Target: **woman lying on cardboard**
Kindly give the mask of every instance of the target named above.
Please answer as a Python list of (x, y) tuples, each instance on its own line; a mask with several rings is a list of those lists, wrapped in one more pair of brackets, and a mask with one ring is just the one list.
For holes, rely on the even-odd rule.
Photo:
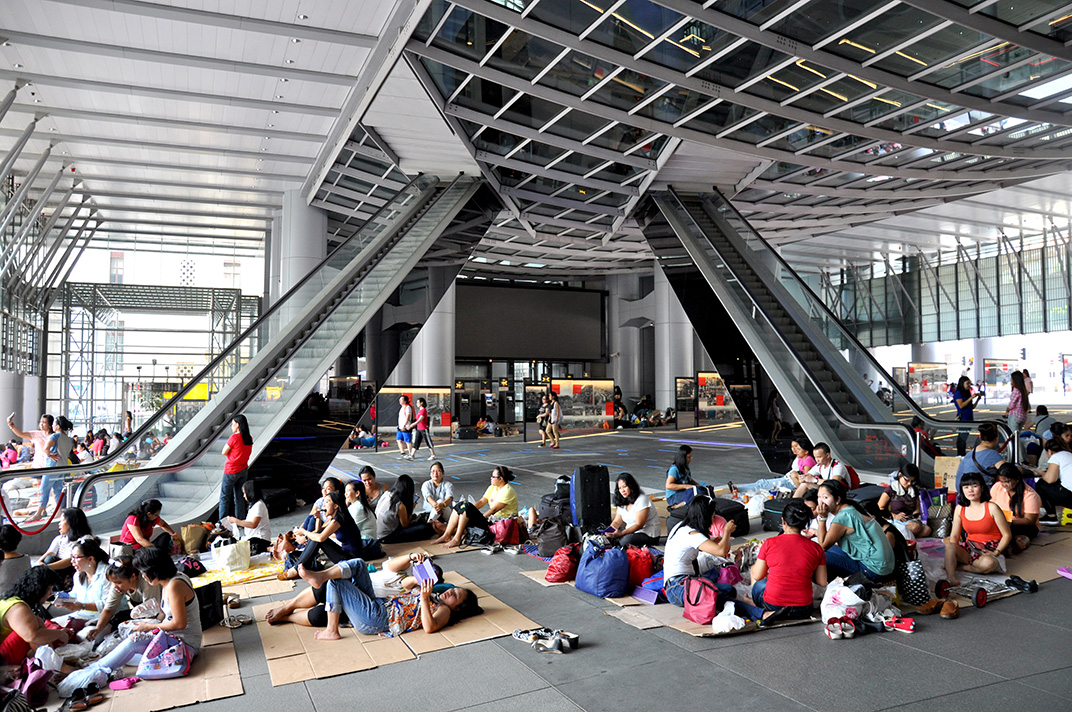
[(370, 635), (385, 634), (393, 637), (421, 628), (427, 633), (433, 633), (462, 619), (482, 613), (475, 593), (465, 588), (455, 587), (438, 594), (434, 593), (432, 579), (422, 581), (418, 594), (406, 594), (387, 599), (377, 598), (365, 561), (360, 558), (338, 563), (326, 571), (313, 572), (300, 565), (298, 574), (315, 588), (326, 588), (325, 610), (327, 615), (327, 628), (314, 634), (318, 640), (337, 640), (341, 638), (339, 627), (343, 612), (357, 632)]
[[(382, 569), (369, 573), (375, 598), (387, 599), (413, 592), (420, 587), (420, 581), (414, 574), (413, 569), (431, 560), (423, 553), (413, 553), (405, 557), (394, 557), (384, 562)], [(274, 625), (289, 622), (306, 627), (323, 628), (327, 626), (328, 620), (325, 608), (327, 586), (304, 588), (296, 596), (277, 608), (270, 609), (264, 619)], [(441, 593), (454, 586), (447, 583), (436, 583), (433, 587), (433, 593)], [(437, 581), (443, 582), (443, 571), (438, 565), (431, 564)]]

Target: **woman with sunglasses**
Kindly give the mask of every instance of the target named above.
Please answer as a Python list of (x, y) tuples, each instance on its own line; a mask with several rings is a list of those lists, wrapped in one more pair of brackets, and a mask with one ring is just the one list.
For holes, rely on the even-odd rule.
[[(461, 546), (464, 540), (480, 543), (493, 543), (495, 538), (491, 535), (489, 520), (503, 519), (518, 516), (518, 502), (516, 493), (510, 483), (514, 478), (513, 474), (506, 466), (498, 466), (492, 472), (489, 486), (481, 498), (475, 503), (461, 501), (454, 505), (447, 527), (443, 534), (431, 543), (444, 544), (448, 547)], [(485, 506), (489, 507), (486, 512), (479, 511)]]
[(904, 463), (878, 500), (879, 509), (883, 511), (889, 510), (891, 522), (904, 534), (906, 529), (914, 538), (928, 537), (931, 533), (931, 528), (922, 520), (919, 496), (919, 468), (911, 463)]

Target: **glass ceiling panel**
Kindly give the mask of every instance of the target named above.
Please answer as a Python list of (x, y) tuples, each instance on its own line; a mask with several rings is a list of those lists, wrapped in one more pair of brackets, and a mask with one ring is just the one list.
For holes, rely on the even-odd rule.
[(547, 129), (547, 133), (578, 141), (583, 141), (600, 129), (607, 125), (608, 120), (583, 112), (573, 110)]
[(926, 77), (923, 81), (947, 88), (951, 88), (982, 76), (987, 75), (1030, 57), (1035, 53), (1025, 48), (1007, 43), (1003, 43), (985, 52), (982, 52), (943, 68)]
[(760, 112), (753, 109), (723, 101), (685, 124), (687, 128), (714, 135), (728, 127)]
[(778, 116), (767, 114), (761, 118), (748, 124), (728, 135), (728, 137), (734, 140), (755, 144), (787, 129), (797, 123)]
[(743, 90), (747, 93), (780, 102), (823, 81), (835, 73), (831, 70), (800, 59), (794, 63), (772, 74), (767, 75), (763, 80), (755, 83)]
[(451, 5), (447, 0), (433, 0), (429, 8), (422, 17), (414, 31), (414, 37), (421, 41), (426, 41), (428, 37)]
[[(904, 106), (908, 106), (921, 100), (920, 97), (894, 90), (872, 98), (867, 101), (852, 107), (835, 115), (836, 118), (863, 124), (899, 110)], [(930, 102), (935, 106), (943, 106), (936, 102)]]
[(1017, 0), (1013, 1), (1000, 1), (981, 9), (979, 13), (993, 18), (1017, 27), (1031, 20), (1049, 13), (1061, 5), (1060, 0)]
[(693, 20), (659, 43), (643, 56), (644, 59), (681, 72), (687, 72), (700, 63), (713, 53), (718, 52), (737, 39), (737, 36), (715, 28), (702, 22)]
[(491, 128), (482, 131), (472, 142), (476, 149), (490, 152), (502, 156), (506, 155), (524, 140), (520, 137)]
[(773, 25), (769, 30), (776, 33), (811, 44), (823, 39), (856, 21), (863, 15), (871, 12), (882, 4), (884, 0), (838, 0), (834, 2), (827, 0), (813, 0), (801, 9), (794, 12)]
[[(875, 63), (875, 66), (902, 76), (912, 75), (927, 67), (946, 61), (989, 40), (993, 41), (992, 47), (1002, 43), (982, 33), (957, 25), (951, 25)], [(864, 53), (854, 58), (861, 61), (866, 60), (871, 54)], [(982, 49), (973, 58), (986, 53), (987, 49)]]
[(587, 37), (598, 43), (632, 55), (662, 35), (684, 16), (647, 0), (628, 0), (619, 7)]
[(748, 42), (726, 56), (694, 75), (702, 79), (724, 85), (735, 86), (747, 79), (765, 73), (778, 64), (787, 59), (788, 55), (753, 42)]
[(487, 62), (488, 66), (531, 81), (552, 61), (560, 54), (562, 48), (555, 44), (516, 29), (492, 55)]
[(712, 100), (710, 96), (676, 86), (636, 112), (637, 115), (672, 124)]
[(536, 129), (540, 129), (562, 112), (564, 107), (537, 97), (530, 96), (526, 94), (511, 104), (509, 108), (502, 114), (501, 118), (506, 121)]
[(589, 100), (601, 104), (624, 111), (628, 111), (644, 100), (651, 94), (665, 87), (666, 83), (627, 69), (620, 72), (615, 76), (604, 86), (591, 96)]
[(827, 45), (827, 49), (835, 54), (858, 61), (863, 61), (898, 45), (927, 29), (939, 24), (940, 20), (935, 16), (906, 5), (898, 5), (862, 26), (840, 36), (834, 41)]
[(965, 93), (989, 99), (1000, 94), (1019, 89), (1025, 89), (1037, 82), (1066, 71), (1072, 67), (1072, 63), (1057, 58), (1040, 56), (1025, 65), (1002, 73), (966, 89)]
[(540, 0), (530, 15), (537, 20), (574, 34), (578, 34), (587, 28), (594, 21), (601, 16), (608, 0), (598, 0), (594, 3), (580, 0)]
[(576, 51), (571, 51), (542, 78), (539, 83), (570, 94), (579, 97), (585, 94), (592, 88), (605, 79), (618, 66)]
[(475, 61), (481, 61), (507, 30), (507, 26), (494, 20), (471, 12), (461, 7), (456, 7), (450, 14), (432, 43), (436, 47), (446, 49)]

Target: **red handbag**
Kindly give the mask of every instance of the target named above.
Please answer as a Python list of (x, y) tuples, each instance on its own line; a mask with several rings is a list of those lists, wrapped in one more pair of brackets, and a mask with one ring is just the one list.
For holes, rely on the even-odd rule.
[(580, 557), (580, 544), (575, 543), (559, 548), (553, 556), (544, 579), (552, 583), (565, 583), (576, 578)]
[(717, 613), (719, 599), (717, 587), (707, 579), (696, 577), (687, 577), (685, 581), (684, 596), (684, 617), (702, 625), (706, 625), (710, 623)]
[(654, 562), (653, 557), (650, 551), (647, 547), (641, 548), (630, 546), (626, 549), (629, 565), (629, 590), (641, 585), (643, 581), (652, 576), (654, 572)]
[(490, 529), (495, 538), (495, 542), (505, 545), (518, 545), (520, 542), (517, 521), (514, 517), (498, 520), (490, 524)]

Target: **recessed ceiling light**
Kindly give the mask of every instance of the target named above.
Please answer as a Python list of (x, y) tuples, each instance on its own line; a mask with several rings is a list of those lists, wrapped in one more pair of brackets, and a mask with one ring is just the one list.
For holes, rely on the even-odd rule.
[(268, 149), (266, 148), (262, 148), (261, 151), (267, 151)]
[(299, 20), (306, 20), (310, 17), (306, 14), (299, 14), (298, 17)]
[(20, 63), (16, 63), (12, 66), (14, 66), (14, 68), (19, 69), (23, 67), (24, 66)]
[(285, 97), (282, 95), (276, 95), (275, 99), (282, 99)]
[(274, 126), (274, 124), (268, 124), (267, 127), (269, 128), (273, 128)]
[(281, 76), (280, 80), (282, 83), (286, 83), (290, 80), (288, 78), (282, 77)]
[(286, 59), (285, 62), (287, 64), (294, 64), (295, 60), (291, 59)]
[(34, 102), (35, 103), (42, 103), (40, 99), (36, 99), (35, 97)]
[(269, 136), (265, 136), (264, 139), (266, 140), (270, 140), (271, 137)]
[(51, 127), (49, 130), (52, 132), (56, 132), (57, 130), (55, 127)]
[(291, 41), (292, 43), (297, 44), (301, 42), (302, 41), (298, 38), (292, 38)]
[(277, 110), (272, 110), (271, 113), (273, 114), (277, 114), (280, 112)]

